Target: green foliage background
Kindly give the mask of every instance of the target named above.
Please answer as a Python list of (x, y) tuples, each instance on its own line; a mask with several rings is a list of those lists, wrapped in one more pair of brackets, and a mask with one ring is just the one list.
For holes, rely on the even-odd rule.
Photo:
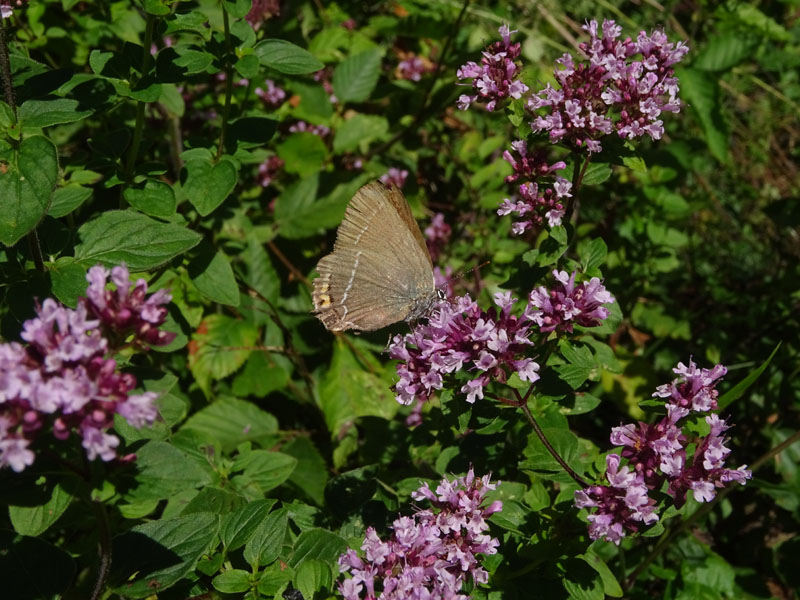
[[(358, 549), (368, 524), (383, 532), (397, 515), (411, 512), (409, 492), (448, 473), (493, 471), (505, 509), (491, 520), (502, 549), (486, 561), (491, 583), (470, 592), (476, 598), (617, 598), (634, 570), (638, 577), (624, 595), (633, 598), (793, 598), (799, 586), (800, 444), (768, 454), (797, 432), (800, 401), (800, 217), (798, 167), (800, 32), (797, 2), (415, 2), (286, 2), (256, 29), (243, 18), (253, 6), (249, 0), (75, 2), (34, 0), (5, 21), (17, 111), (0, 102), (0, 333), (13, 341), (39, 300), (52, 296), (74, 307), (91, 265), (125, 263), (155, 289), (169, 287), (174, 297), (167, 328), (179, 334), (171, 346), (121, 358), (147, 389), (159, 391), (162, 422), (139, 432), (120, 420), (115, 427), (136, 465), (83, 464), (80, 449), (54, 445), (61, 458), (42, 456), (24, 474), (0, 473), (0, 497), (10, 508), (0, 527), (0, 574), (12, 598), (87, 598), (100, 577), (103, 598), (280, 597), (290, 588), (307, 599), (336, 597), (337, 557), (348, 546)], [(745, 393), (728, 395), (734, 460), (756, 468), (752, 482), (721, 497), (706, 515), (696, 502), (621, 546), (591, 541), (572, 501), (574, 487), (515, 411), (487, 400), (471, 406), (446, 391), (425, 412), (422, 426), (408, 428), (392, 392), (395, 365), (383, 353), (388, 333), (333, 336), (310, 313), (309, 281), (318, 258), (329, 252), (346, 204), (360, 186), (394, 167), (410, 171), (404, 192), (422, 226), (434, 212), (442, 212), (455, 231), (439, 263), (457, 271), (492, 262), (455, 283), (486, 306), (501, 286), (522, 298), (556, 266), (583, 265), (588, 274), (602, 274), (620, 309), (613, 321), (582, 341), (583, 354), (555, 356), (531, 408), (558, 451), (589, 480), (602, 474), (610, 427), (645, 416), (642, 406), (678, 361), (729, 365), (726, 392), (776, 354)], [(582, 39), (580, 24), (589, 19), (615, 18), (629, 36), (662, 25), (672, 40), (687, 40), (692, 50), (678, 71), (686, 110), (664, 118), (667, 134), (661, 142), (637, 144), (635, 155), (611, 144), (586, 176), (575, 223), (567, 231), (517, 238), (495, 208), (509, 192), (502, 151), (527, 130), (516, 105), (495, 113), (455, 110), (457, 66), (478, 56), (504, 22), (520, 32), (525, 83), (535, 89), (552, 79), (553, 60)], [(417, 83), (398, 78), (395, 69), (405, 51), (441, 65)], [(273, 109), (254, 93), (268, 77), (287, 92), (287, 101)], [(286, 166), (266, 188), (258, 182), (258, 166), (274, 155)], [(288, 130), (298, 120), (331, 128), (326, 137)], [(98, 573), (98, 546), (113, 558), (108, 574)], [(574, 378), (554, 375), (569, 362)]]

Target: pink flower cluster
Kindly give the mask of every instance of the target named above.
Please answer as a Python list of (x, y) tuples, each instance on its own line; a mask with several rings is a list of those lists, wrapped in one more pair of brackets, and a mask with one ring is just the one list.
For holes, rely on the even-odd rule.
[(565, 213), (565, 200), (572, 197), (572, 184), (562, 177), (556, 175), (552, 183), (542, 184), (536, 183), (536, 179), (547, 177), (559, 170), (566, 168), (566, 163), (561, 161), (548, 165), (543, 152), (530, 152), (525, 141), (518, 140), (511, 143), (513, 154), (507, 150), (502, 155), (515, 171), (505, 179), (508, 183), (523, 178), (530, 180), (518, 186), (519, 196), (505, 199), (497, 210), (497, 214), (503, 216), (515, 213), (523, 219), (511, 225), (511, 231), (517, 236), (534, 227), (541, 227), (545, 219), (551, 228), (560, 225)]
[(533, 132), (547, 132), (552, 143), (562, 142), (594, 154), (602, 149), (600, 138), (615, 131), (621, 138), (632, 139), (647, 134), (653, 139), (660, 139), (664, 130), (660, 117), (662, 112), (679, 112), (680, 107), (678, 79), (674, 76), (673, 65), (681, 60), (688, 51), (688, 46), (681, 42), (671, 44), (663, 32), (656, 30), (649, 34), (642, 30), (635, 41), (630, 38), (619, 39), (623, 29), (612, 20), (605, 20), (599, 34), (597, 21), (591, 20), (583, 27), (591, 36), (590, 42), (579, 46), (587, 61), (576, 64), (571, 54), (565, 54), (556, 61), (560, 66), (554, 73), (559, 87), (547, 86), (529, 98), (527, 106), (529, 110), (547, 109), (545, 113), (537, 115), (531, 124)]
[(530, 303), (532, 310), (532, 319), (539, 325), (542, 332), (558, 331), (572, 332), (575, 324), (586, 327), (597, 326), (610, 315), (610, 310), (602, 305), (613, 303), (615, 299), (606, 289), (598, 278), (594, 277), (589, 281), (578, 284), (575, 283), (576, 273), (568, 274), (567, 272), (554, 270), (553, 275), (557, 282), (556, 286), (549, 290), (543, 286), (533, 290), (530, 295)]
[(558, 284), (551, 292), (542, 286), (531, 293), (529, 302), (519, 317), (511, 313), (515, 301), (508, 292), (494, 294), (496, 307), (483, 311), (467, 294), (437, 305), (426, 324), (419, 324), (408, 334), (395, 336), (389, 346), (390, 357), (401, 361), (396, 368), (400, 378), (395, 386), (396, 400), (406, 406), (417, 399), (421, 402), (427, 401), (435, 392), (442, 389), (447, 376), (466, 369), (474, 373), (475, 377), (459, 389), (470, 403), (483, 398), (485, 388), (491, 381), (506, 382), (511, 373), (516, 372), (521, 380), (533, 383), (539, 379), (539, 365), (526, 355), (533, 343), (529, 338), (535, 325), (542, 332), (572, 332), (573, 322), (588, 327), (599, 325), (610, 313), (602, 304), (615, 301), (596, 277), (579, 285), (575, 283), (576, 273), (554, 272)]
[(483, 311), (468, 295), (458, 297), (451, 303), (442, 303), (429, 318), (428, 323), (419, 325), (409, 334), (394, 337), (389, 347), (390, 357), (403, 361), (396, 366), (400, 379), (395, 387), (397, 402), (408, 405), (416, 398), (425, 402), (435, 391), (443, 389), (445, 376), (466, 368), (478, 374), (462, 386), (460, 391), (466, 394), (468, 402), (473, 403), (484, 396), (484, 389), (492, 379), (505, 383), (511, 372), (517, 372), (522, 380), (532, 383), (539, 379), (539, 364), (523, 355), (533, 343), (528, 337), (533, 323), (527, 312), (518, 318), (510, 313), (515, 300), (509, 292), (495, 294), (495, 302), (500, 310)]
[(280, 0), (253, 0), (250, 11), (245, 16), (245, 20), (257, 31), (260, 29), (264, 22), (275, 16), (280, 16)]
[(398, 63), (395, 73), (397, 78), (416, 82), (420, 81), (423, 75), (434, 70), (434, 65), (428, 60), (410, 53), (405, 58)]
[(284, 167), (284, 161), (277, 156), (271, 156), (258, 166), (257, 181), (263, 187), (268, 187)]
[[(87, 297), (81, 298), (76, 309), (69, 309), (48, 297), (38, 309), (36, 318), (24, 322), (21, 338), (28, 344), (13, 342), (0, 345), (0, 468), (8, 466), (19, 473), (34, 462), (35, 455), (31, 445), (49, 424), (56, 439), (65, 440), (74, 432), (78, 434), (89, 459), (113, 460), (120, 439), (106, 432), (113, 424), (114, 414), (120, 414), (136, 429), (152, 424), (157, 416), (154, 393), (129, 394), (136, 386), (135, 376), (117, 371), (116, 361), (107, 355), (124, 345), (161, 345), (169, 343), (176, 335), (158, 330), (166, 318), (165, 304), (172, 298), (162, 289), (147, 297), (147, 283), (140, 279), (131, 290), (128, 270), (123, 266), (115, 268), (110, 272), (99, 265), (89, 270)], [(109, 274), (117, 291), (105, 290)]]
[(470, 579), (476, 584), (486, 583), (489, 575), (481, 565), (481, 555), (496, 554), (499, 541), (485, 533), (488, 529), (486, 518), (502, 509), (502, 502), (496, 501), (487, 507), (481, 507), (488, 491), (496, 489), (496, 484), (491, 483), (489, 474), (478, 479), (471, 468), (466, 476), (452, 481), (444, 478), (434, 492), (425, 484), (412, 494), (413, 499), (419, 501), (430, 500), (433, 510), (422, 510), (410, 517), (400, 517), (394, 521), (389, 541), (382, 541), (372, 526), (368, 528), (361, 548), (364, 558), (351, 548), (339, 558), (340, 570), (352, 576), (340, 582), (339, 590), (345, 600), (435, 600), (467, 600), (467, 596), (460, 593), (464, 582)]
[(284, 101), (286, 97), (286, 92), (275, 84), (272, 80), (266, 78), (264, 88), (260, 87), (256, 87), (254, 91), (256, 95), (266, 104), (271, 107), (275, 108), (281, 105)]
[(290, 133), (305, 132), (311, 133), (321, 138), (327, 137), (330, 133), (330, 128), (324, 125), (313, 125), (301, 120), (290, 125), (288, 129)]
[[(680, 423), (692, 411), (704, 413), (716, 409), (716, 381), (726, 373), (726, 368), (719, 364), (712, 369), (699, 369), (691, 360), (688, 367), (680, 363), (673, 371), (680, 377), (669, 384), (660, 386), (654, 396), (666, 398), (667, 415), (655, 424), (637, 423), (613, 428), (610, 438), (612, 444), (622, 447), (621, 455), (611, 453), (607, 458), (607, 486), (593, 486), (575, 492), (576, 507), (598, 509), (588, 516), (590, 538), (618, 542), (628, 531), (636, 532), (640, 524), (648, 525), (658, 520), (654, 500), (648, 496), (648, 491), (661, 489), (664, 481), (676, 507), (680, 507), (685, 503), (687, 491), (692, 490), (695, 500), (702, 502), (712, 501), (717, 490), (733, 480), (743, 485), (752, 475), (745, 465), (733, 470), (723, 466), (731, 450), (725, 446), (727, 439), (723, 434), (729, 427), (716, 413), (710, 413), (704, 418), (710, 430), (709, 434), (691, 442), (695, 445), (694, 456), (688, 461), (687, 450), (691, 441)], [(622, 457), (628, 460), (628, 466), (619, 468)]]
[(433, 263), (437, 262), (443, 249), (449, 242), (452, 232), (451, 226), (445, 222), (443, 213), (437, 213), (433, 217), (429, 226), (424, 231), (426, 239), (426, 244)]
[(405, 169), (399, 169), (395, 167), (391, 167), (387, 172), (378, 179), (388, 187), (394, 186), (400, 189), (404, 187), (409, 171)]
[(565, 162), (559, 161), (553, 164), (548, 164), (544, 152), (530, 152), (525, 141), (519, 140), (511, 143), (513, 153), (507, 150), (502, 155), (514, 170), (513, 174), (506, 177), (506, 182), (514, 182), (521, 178), (527, 179), (528, 183), (522, 183), (518, 188), (519, 195), (512, 199), (506, 198), (497, 210), (497, 214), (503, 216), (514, 213), (523, 218), (512, 225), (512, 233), (519, 235), (532, 228), (540, 228), (546, 218), (550, 227), (559, 226), (565, 213), (565, 200), (571, 196), (572, 183), (555, 174), (552, 184), (537, 183), (536, 179), (549, 178), (557, 171), (566, 168)]
[(518, 79), (521, 69), (514, 61), (520, 56), (520, 43), (510, 43), (510, 36), (516, 31), (511, 31), (507, 25), (503, 25), (498, 30), (503, 40), (493, 43), (483, 54), (480, 65), (471, 60), (458, 69), (457, 76), (459, 80), (472, 80), (470, 84), (476, 93), (472, 95), (462, 94), (457, 101), (458, 109), (467, 110), (472, 103), (478, 101), (485, 103), (485, 109), (490, 112), (495, 110), (497, 104), (510, 98), (519, 99), (528, 91), (528, 86)]

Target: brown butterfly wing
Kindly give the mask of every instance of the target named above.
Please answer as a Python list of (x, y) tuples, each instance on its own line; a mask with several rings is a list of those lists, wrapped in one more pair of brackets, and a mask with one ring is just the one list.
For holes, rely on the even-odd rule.
[(402, 194), (396, 190), (390, 190), (377, 181), (361, 187), (349, 204), (338, 231), (333, 253), (321, 259), (317, 266), (319, 277), (314, 280), (314, 311), (328, 329), (334, 331), (353, 329), (369, 331), (379, 329), (397, 321), (407, 318), (417, 299), (436, 294), (430, 257), (419, 229)]

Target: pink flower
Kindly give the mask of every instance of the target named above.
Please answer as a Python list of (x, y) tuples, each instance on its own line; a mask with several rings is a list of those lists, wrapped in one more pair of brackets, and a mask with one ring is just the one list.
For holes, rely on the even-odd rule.
[[(612, 444), (623, 447), (621, 455), (612, 454), (607, 457), (607, 478), (611, 486), (592, 486), (575, 492), (575, 505), (580, 508), (597, 508), (588, 516), (590, 538), (617, 542), (629, 531), (638, 531), (638, 521), (647, 524), (657, 519), (654, 506), (655, 502), (647, 497), (648, 490), (660, 490), (665, 483), (675, 506), (679, 508), (685, 503), (687, 491), (692, 490), (695, 500), (708, 503), (715, 497), (717, 489), (732, 481), (744, 485), (752, 475), (745, 465), (732, 470), (723, 465), (730, 452), (723, 434), (730, 427), (714, 413), (707, 415), (705, 419), (710, 428), (709, 435), (703, 437), (691, 436), (680, 422), (690, 414), (691, 401), (698, 393), (711, 394), (710, 388), (726, 371), (721, 364), (710, 370), (697, 368), (691, 360), (688, 368), (681, 363), (673, 370), (688, 379), (674, 381), (670, 389), (653, 395), (667, 398), (667, 416), (653, 424), (640, 423), (623, 425), (612, 429), (610, 440)], [(694, 454), (688, 458), (687, 451), (691, 445), (695, 446)], [(628, 465), (620, 468), (621, 457), (628, 459)], [(702, 405), (716, 404), (713, 400)], [(676, 403), (675, 390), (679, 390)]]
[(611, 312), (603, 305), (615, 302), (613, 297), (596, 277), (580, 284), (575, 284), (576, 272), (570, 273), (554, 270), (553, 274), (558, 283), (550, 290), (542, 286), (530, 293), (531, 317), (540, 327), (542, 332), (557, 331), (572, 332), (574, 324), (589, 327), (598, 326)]
[[(147, 297), (147, 283), (140, 279), (132, 286), (127, 268), (120, 266), (110, 270), (97, 266), (89, 270), (87, 297), (80, 299), (76, 309), (68, 309), (48, 297), (38, 309), (36, 317), (25, 322), (21, 336), (27, 346), (15, 342), (0, 344), (0, 467), (9, 466), (17, 472), (34, 463), (35, 455), (30, 446), (49, 424), (56, 439), (65, 440), (74, 432), (82, 438), (82, 445), (91, 461), (98, 457), (106, 461), (115, 458), (119, 439), (106, 431), (113, 425), (114, 414), (119, 413), (136, 428), (152, 425), (158, 415), (153, 392), (129, 395), (136, 386), (136, 377), (118, 371), (116, 361), (106, 355), (118, 344), (128, 343), (129, 336), (137, 346), (168, 343), (175, 335), (158, 330), (166, 318), (166, 304), (171, 298), (163, 289)], [(105, 289), (109, 274), (116, 290)]]
[(598, 23), (592, 19), (584, 27), (592, 39), (579, 45), (587, 60), (576, 65), (572, 56), (567, 53), (555, 62), (561, 67), (554, 71), (559, 88), (547, 86), (529, 98), (527, 108), (533, 112), (547, 107), (548, 113), (536, 115), (531, 124), (533, 132), (547, 132), (552, 143), (563, 142), (593, 154), (602, 150), (600, 139), (616, 130), (620, 137), (630, 139), (647, 135), (653, 139), (660, 139), (663, 134), (662, 112), (676, 112), (680, 111), (679, 86), (671, 66), (683, 59), (689, 48), (683, 43), (670, 44), (663, 32), (657, 30), (651, 33), (640, 32), (636, 42), (630, 39), (620, 40), (622, 29), (611, 20), (603, 21), (602, 32), (598, 33)]
[(488, 582), (488, 573), (481, 566), (482, 555), (496, 554), (499, 541), (485, 533), (488, 529), (486, 518), (502, 509), (502, 503), (497, 501), (483, 508), (486, 493), (497, 488), (488, 475), (477, 479), (471, 467), (466, 477), (451, 480), (444, 478), (433, 493), (425, 482), (412, 496), (415, 501), (431, 503), (432, 509), (419, 511), (410, 517), (400, 517), (394, 521), (390, 538), (384, 542), (372, 527), (368, 528), (361, 549), (364, 554), (364, 560), (351, 548), (339, 557), (340, 572), (351, 575), (340, 583), (339, 591), (346, 600), (371, 600), (379, 597), (383, 600), (467, 600), (467, 596), (460, 594), (463, 583), (470, 579), (476, 584)]
[(286, 92), (275, 84), (272, 80), (267, 79), (264, 86), (266, 89), (257, 86), (254, 91), (256, 95), (260, 98), (267, 104), (272, 107), (277, 107), (282, 104), (286, 97)]
[(467, 110), (473, 102), (480, 101), (485, 103), (485, 111), (494, 111), (498, 103), (505, 101), (509, 98), (519, 99), (528, 91), (528, 87), (517, 79), (521, 70), (515, 62), (520, 53), (520, 43), (511, 44), (510, 37), (512, 33), (507, 25), (502, 25), (499, 30), (502, 40), (494, 43), (484, 52), (480, 64), (470, 61), (457, 70), (457, 77), (461, 80), (472, 80), (471, 85), (475, 94), (471, 95), (464, 94), (459, 97), (457, 105), (460, 110)]
[(453, 229), (445, 222), (443, 213), (437, 213), (433, 217), (429, 226), (424, 231), (427, 246), (433, 262), (437, 262), (443, 249), (449, 241)]
[(520, 317), (510, 314), (514, 301), (510, 292), (495, 294), (496, 307), (483, 312), (468, 294), (440, 304), (426, 323), (417, 325), (412, 332), (404, 336), (395, 336), (389, 347), (390, 356), (401, 361), (396, 367), (400, 379), (395, 386), (396, 398), (401, 404), (411, 404), (416, 398), (422, 403), (444, 386), (444, 379), (458, 371), (468, 370), (476, 373), (471, 380), (462, 385), (461, 391), (471, 403), (483, 398), (486, 385), (493, 380), (505, 382), (512, 372), (517, 372), (521, 378), (532, 383), (538, 380), (539, 365), (524, 356), (532, 342), (528, 338), (532, 323), (527, 310)]
[(405, 185), (406, 179), (409, 173), (408, 170), (391, 167), (386, 173), (379, 178), (381, 182), (390, 187), (395, 186), (393, 187), (401, 188)]

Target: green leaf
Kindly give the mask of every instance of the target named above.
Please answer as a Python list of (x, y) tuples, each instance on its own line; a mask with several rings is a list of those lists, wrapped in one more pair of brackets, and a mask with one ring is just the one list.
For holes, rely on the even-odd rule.
[(294, 585), (302, 594), (304, 598), (313, 598), (316, 591), (329, 588), (333, 579), (330, 566), (324, 562), (317, 559), (310, 559), (305, 561), (297, 568), (294, 579)]
[(750, 58), (758, 44), (758, 40), (754, 37), (745, 35), (738, 31), (729, 31), (713, 35), (701, 49), (693, 64), (694, 68), (706, 71), (720, 72), (729, 70), (744, 60)]
[(262, 349), (256, 348), (247, 360), (243, 369), (235, 378), (233, 384), (233, 392), (238, 396), (252, 396), (263, 398), (274, 391), (283, 389), (290, 380), (291, 372), (291, 364), (285, 356)]
[(48, 271), (51, 282), (51, 288), (55, 297), (64, 304), (70, 307), (76, 307), (78, 298), (84, 294), (87, 288), (86, 273), (86, 269), (83, 265), (76, 263), (72, 257), (61, 257), (53, 264), (49, 265)]
[(539, 265), (544, 267), (546, 266), (555, 265), (567, 249), (567, 236), (566, 229), (562, 226), (556, 226), (551, 229), (547, 238), (543, 241), (538, 249), (538, 253), (535, 257)]
[(320, 560), (331, 565), (335, 564), (337, 559), (347, 548), (347, 543), (343, 538), (329, 531), (319, 528), (315, 528), (304, 531), (295, 541), (291, 557), (288, 562), (289, 566), (296, 568), (307, 560)]
[(594, 238), (587, 243), (581, 246), (580, 253), (582, 269), (585, 273), (590, 273), (605, 262), (608, 250), (606, 244), (602, 238)]
[(170, 12), (170, 8), (168, 4), (166, 4), (165, 0), (143, 0), (143, 7), (145, 12), (152, 15), (161, 16), (168, 15)]
[(204, 391), (208, 392), (211, 381), (225, 378), (238, 370), (250, 354), (258, 336), (258, 330), (252, 323), (220, 314), (215, 314), (207, 317), (193, 335), (193, 350), (189, 357), (189, 366), (198, 384)]
[(237, 182), (237, 169), (232, 160), (224, 157), (219, 163), (214, 164), (209, 160), (192, 160), (186, 163), (185, 167), (187, 175), (183, 188), (183, 194), (197, 210), (201, 216), (206, 216), (215, 210), (228, 196), (234, 188)]
[(268, 142), (276, 132), (277, 126), (277, 121), (268, 118), (260, 117), (243, 117), (231, 123), (226, 141), (226, 146), (230, 145), (232, 154), (238, 148), (252, 148), (262, 146)]
[(276, 39), (268, 39), (260, 42), (255, 46), (255, 53), (262, 65), (266, 66), (282, 73), (293, 75), (312, 73), (324, 68), (324, 64), (306, 50), (287, 41)]
[[(321, 380), (319, 390), (319, 402), (332, 438), (336, 438), (359, 417), (372, 416), (390, 419), (397, 413), (398, 406), (390, 389), (390, 382), (380, 378), (364, 366), (342, 340), (336, 338), (331, 365)], [(374, 359), (369, 362), (373, 371), (380, 372), (380, 365)], [(365, 353), (362, 358), (369, 360)]]
[(263, 571), (257, 587), (259, 593), (269, 598), (277, 597), (282, 599), (282, 594), (286, 589), (293, 576), (293, 570), (284, 564), (274, 562), (271, 566)]
[(247, 239), (247, 245), (242, 256), (246, 270), (243, 276), (244, 283), (257, 292), (263, 297), (274, 304), (277, 302), (280, 292), (280, 279), (263, 245), (252, 236)]
[(217, 537), (218, 519), (216, 515), (208, 513), (195, 513), (173, 519), (162, 519), (139, 525), (114, 539), (112, 575), (114, 581), (120, 582), (114, 591), (126, 598), (145, 598), (169, 588), (191, 572), (202, 555), (208, 552)]
[(320, 137), (309, 132), (293, 133), (283, 142), (277, 146), (277, 154), (285, 163), (284, 170), (289, 173), (296, 173), (302, 177), (306, 177), (319, 172), (327, 156), (327, 149)]
[(725, 598), (735, 597), (734, 592), (736, 573), (733, 567), (723, 558), (716, 554), (710, 554), (700, 565), (695, 561), (684, 561), (681, 565), (681, 575), (684, 582), (689, 585), (694, 584), (704, 586), (714, 593), (714, 597)]
[(598, 185), (608, 180), (612, 172), (611, 168), (608, 164), (600, 163), (590, 163), (586, 170), (582, 181), (582, 185)]
[(5, 129), (10, 127), (17, 123), (17, 118), (11, 108), (6, 102), (0, 101), (0, 128)]
[(127, 59), (123, 53), (117, 53), (108, 51), (92, 50), (89, 56), (89, 66), (95, 74), (114, 79), (127, 79), (130, 74), (130, 65)]
[(313, 123), (326, 122), (333, 116), (333, 105), (330, 100), (330, 96), (320, 84), (308, 84), (300, 82), (292, 82), (290, 89), (294, 94), (300, 98), (300, 104), (295, 108), (294, 115), (299, 119), (303, 119)]
[(55, 485), (51, 490), (49, 499), (43, 504), (36, 506), (16, 506), (12, 505), (8, 507), (10, 519), (15, 531), (22, 535), (39, 536), (52, 526), (68, 508), (73, 498), (61, 485)]
[(174, 48), (166, 48), (158, 53), (156, 60), (156, 70), (160, 78), (168, 82), (178, 82), (183, 78), (192, 75), (206, 72), (213, 63), (215, 57), (210, 53), (202, 50), (198, 50), (193, 46), (178, 46)]
[(146, 214), (157, 217), (167, 218), (173, 215), (176, 210), (177, 204), (174, 192), (171, 186), (166, 183), (151, 179), (147, 179), (142, 187), (130, 187), (124, 190), (123, 197), (132, 206), (138, 210)]
[(137, 469), (136, 480), (138, 485), (130, 489), (125, 499), (132, 503), (143, 502), (149, 500), (159, 500), (168, 499), (173, 495), (188, 489), (198, 488), (210, 483), (210, 474), (185, 452), (166, 442), (155, 440), (151, 440), (137, 451)]
[(751, 372), (741, 381), (732, 388), (718, 398), (717, 403), (720, 410), (724, 410), (743, 395), (746, 390), (755, 382), (768, 366), (783, 342), (779, 342), (773, 350), (770, 355), (761, 365)]
[(253, 569), (271, 564), (280, 556), (288, 525), (288, 509), (283, 509), (270, 513), (259, 525), (255, 533), (245, 547), (244, 558)]
[(20, 107), (18, 113), (19, 122), (23, 127), (34, 128), (42, 128), (58, 124), (69, 123), (81, 120), (91, 114), (93, 110), (78, 110), (79, 102), (75, 100), (63, 98), (48, 100), (27, 100)]
[(564, 574), (562, 581), (564, 587), (571, 599), (580, 600), (603, 600), (605, 597), (603, 583), (597, 571), (596, 571), (585, 562), (576, 558), (577, 559), (568, 559), (563, 562)]
[(258, 75), (260, 64), (258, 57), (252, 54), (248, 54), (238, 59), (234, 65), (235, 70), (244, 78), (249, 79), (256, 77)]
[(637, 153), (632, 154), (621, 157), (621, 161), (623, 165), (635, 172), (640, 173), (647, 173), (647, 166), (645, 161), (643, 157)]
[(156, 268), (198, 244), (203, 236), (180, 225), (158, 222), (138, 212), (115, 210), (105, 212), (81, 226), (77, 233), (82, 242), (75, 247), (75, 260), (89, 267), (99, 262), (107, 266), (115, 266), (124, 262), (132, 272)]
[(195, 496), (189, 501), (181, 512), (181, 515), (185, 515), (202, 512), (209, 512), (221, 515), (225, 515), (235, 510), (244, 505), (244, 501), (241, 495), (217, 488), (209, 487), (205, 487)]
[(682, 90), (682, 94), (699, 120), (705, 136), (705, 140), (712, 154), (716, 159), (725, 164), (729, 163), (729, 131), (728, 124), (722, 116), (719, 84), (717, 78), (709, 77), (707, 73), (693, 69), (683, 68), (676, 70)]
[(574, 389), (579, 388), (586, 380), (597, 366), (592, 353), (588, 347), (573, 345), (565, 342), (560, 345), (561, 353), (568, 362), (568, 364), (555, 366), (554, 370), (559, 374), (560, 378)]
[(311, 499), (320, 506), (325, 502), (323, 495), (328, 478), (328, 470), (325, 461), (311, 440), (304, 436), (299, 436), (282, 446), (281, 451), (297, 459), (298, 463), (289, 480), (302, 490)]
[(252, 4), (252, 0), (223, 0), (223, 6), (226, 12), (227, 12), (232, 16), (236, 18), (244, 18), (251, 9)]
[(206, 25), (208, 22), (208, 17), (197, 9), (193, 9), (184, 13), (176, 13), (163, 20), (166, 26), (163, 36), (165, 37), (178, 32), (189, 32), (200, 36), (207, 40), (210, 38), (210, 29)]
[(58, 165), (55, 145), (44, 136), (31, 136), (24, 139), (20, 144), (18, 150), (5, 150), (0, 145), (0, 241), (9, 246), (14, 244), (35, 227), (47, 212), (51, 202), (58, 177)]
[(295, 458), (282, 453), (265, 450), (253, 450), (245, 454), (239, 454), (234, 463), (233, 469), (243, 473), (234, 477), (233, 481), (239, 485), (246, 485), (250, 483), (256, 483), (262, 492), (266, 492), (279, 486), (290, 477), (297, 463)]
[(207, 298), (214, 302), (236, 307), (240, 305), (240, 295), (237, 282), (230, 264), (226, 256), (221, 250), (216, 252), (209, 246), (188, 264), (187, 270), (197, 290)]
[(71, 183), (63, 187), (56, 189), (49, 208), (47, 212), (48, 216), (55, 218), (60, 218), (69, 214), (75, 210), (91, 197), (93, 192), (91, 188), (88, 188)]
[(359, 149), (365, 151), (371, 141), (382, 138), (388, 131), (388, 122), (384, 117), (372, 115), (356, 114), (342, 124), (336, 131), (333, 143), (334, 152), (338, 154)]
[(376, 85), (380, 74), (380, 68), (382, 55), (380, 49), (374, 48), (357, 54), (346, 59), (335, 68), (333, 76), (333, 84), (334, 92), (339, 101), (343, 103), (352, 102), (362, 102), (368, 99)]
[(218, 575), (212, 580), (212, 584), (215, 589), (223, 593), (239, 593), (246, 592), (251, 586), (250, 577), (252, 576), (247, 571), (238, 569), (232, 569), (223, 572)]
[[(571, 476), (564, 472), (563, 468), (550, 453), (535, 433), (531, 433), (528, 438), (528, 444), (523, 452), (526, 459), (520, 464), (521, 468), (532, 470), (544, 477), (565, 482), (572, 482)], [(565, 428), (555, 427), (542, 427), (542, 432), (550, 444), (564, 461), (577, 472), (581, 473), (583, 469), (579, 465), (579, 452), (578, 439), (572, 432)]]
[(191, 434), (210, 443), (218, 443), (224, 452), (230, 452), (240, 444), (249, 441), (269, 443), (278, 431), (278, 423), (275, 417), (259, 408), (252, 403), (229, 397), (216, 401), (192, 415), (182, 426), (179, 433)]
[(619, 598), (623, 597), (623, 591), (616, 578), (604, 561), (595, 553), (590, 551), (577, 557), (581, 558), (599, 574), (603, 585), (605, 595), (615, 598)]
[(223, 518), (220, 531), (221, 542), (228, 553), (245, 545), (253, 536), (260, 525), (265, 519), (277, 500), (269, 499), (261, 499), (249, 503), (234, 512), (228, 514)]

